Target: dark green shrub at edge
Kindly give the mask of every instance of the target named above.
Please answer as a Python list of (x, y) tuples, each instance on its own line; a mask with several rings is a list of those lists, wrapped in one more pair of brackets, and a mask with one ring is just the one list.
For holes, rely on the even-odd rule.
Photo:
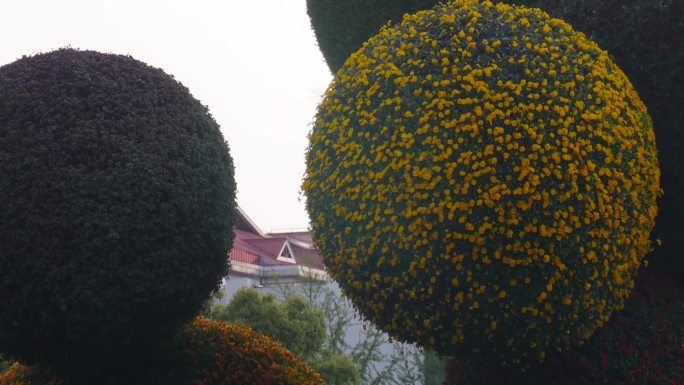
[(623, 311), (615, 314), (605, 327), (597, 332), (585, 345), (567, 352), (552, 355), (546, 362), (534, 366), (524, 373), (514, 370), (496, 369), (472, 362), (460, 363), (453, 360), (447, 363), (448, 380), (444, 385), (468, 385), (481, 384), (484, 378), (487, 385), (506, 385), (510, 384), (529, 385), (582, 385), (605, 384), (638, 385), (648, 384), (657, 385), (678, 385), (682, 383), (684, 368), (684, 330), (681, 326), (684, 322), (684, 290), (674, 282), (670, 274), (654, 269), (647, 269), (640, 274), (636, 288)]
[(233, 163), (219, 127), (207, 110), (183, 86), (161, 70), (125, 56), (64, 49), (21, 59), (0, 68), (0, 293), (0, 351), (28, 363), (41, 362), (66, 375), (88, 377), (112, 366), (156, 356), (164, 340), (169, 340), (179, 327), (193, 318), (228, 270), (227, 253), (231, 248), (235, 215), (235, 189)]

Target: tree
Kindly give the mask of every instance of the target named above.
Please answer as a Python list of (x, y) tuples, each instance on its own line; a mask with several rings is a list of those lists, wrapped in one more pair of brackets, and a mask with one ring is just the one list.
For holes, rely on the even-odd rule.
[(424, 375), (425, 380), (424, 385), (442, 385), (445, 380), (445, 374), (444, 367), (445, 369), (446, 360), (440, 357), (434, 352), (424, 352), (422, 363), (422, 371)]
[(289, 297), (284, 302), (278, 301), (273, 294), (262, 295), (255, 289), (248, 288), (239, 290), (227, 305), (215, 305), (207, 316), (220, 321), (248, 326), (257, 332), (266, 335), (279, 342), (296, 355), (305, 358), (313, 357), (321, 351), (325, 338), (325, 328), (323, 315), (303, 298), (298, 296)]
[(4, 355), (0, 354), (0, 374), (7, 370), (10, 366), (12, 362), (4, 357), (2, 356)]
[(357, 385), (361, 384), (361, 374), (359, 368), (348, 355), (326, 349), (322, 349), (320, 355), (312, 357), (308, 363), (324, 378), (329, 385)]
[(289, 296), (283, 301), (278, 300), (274, 294), (262, 294), (253, 288), (246, 288), (238, 291), (227, 305), (216, 304), (210, 308), (206, 315), (211, 318), (221, 321), (235, 324), (248, 326), (257, 332), (263, 334), (280, 343), (293, 353), (303, 359), (319, 372), (329, 385), (358, 385), (360, 379), (358, 367), (345, 355), (324, 347), (326, 336), (326, 328), (323, 313), (302, 296)]
[(365, 385), (406, 385), (427, 384), (440, 385), (444, 378), (444, 366), (433, 362), (437, 359), (434, 352), (424, 351), (415, 346), (394, 341), (373, 325), (360, 319), (349, 300), (343, 297), (337, 285), (331, 282), (324, 282), (308, 276), (301, 284), (283, 284), (276, 290), (281, 298), (288, 298), (292, 296), (302, 296), (324, 313), (327, 327), (326, 349), (342, 354), (347, 354), (359, 368), (361, 375), (361, 383)]

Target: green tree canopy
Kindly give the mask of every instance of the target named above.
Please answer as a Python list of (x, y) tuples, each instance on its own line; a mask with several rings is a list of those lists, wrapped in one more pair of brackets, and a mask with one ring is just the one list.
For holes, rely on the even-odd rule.
[(254, 289), (246, 288), (238, 291), (230, 302), (224, 306), (218, 305), (211, 309), (210, 317), (225, 322), (249, 326), (257, 332), (266, 335), (282, 344), (295, 355), (306, 358), (311, 357), (321, 350), (325, 340), (326, 332), (323, 314), (302, 297), (294, 296), (279, 302), (273, 294), (263, 295)]
[(211, 318), (222, 321), (251, 327), (254, 331), (263, 334), (280, 343), (293, 353), (306, 361), (312, 367), (319, 372), (329, 385), (358, 385), (361, 380), (359, 369), (349, 357), (329, 349), (325, 346), (326, 334), (326, 325), (323, 312), (302, 296), (296, 295), (289, 296), (283, 301), (278, 300), (274, 294), (263, 294), (253, 288), (245, 288), (238, 291), (230, 302), (226, 305), (214, 305), (206, 314)]

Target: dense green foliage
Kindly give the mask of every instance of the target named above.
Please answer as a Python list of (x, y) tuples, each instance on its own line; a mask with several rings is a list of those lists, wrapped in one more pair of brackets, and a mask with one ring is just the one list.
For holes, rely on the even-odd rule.
[(295, 295), (300, 295), (305, 298), (324, 314), (327, 327), (327, 336), (321, 356), (323, 362), (316, 360), (309, 362), (329, 384), (338, 384), (389, 385), (441, 385), (444, 379), (444, 364), (431, 352), (427, 352), (415, 346), (392, 340), (373, 325), (359, 320), (352, 305), (342, 294), (338, 286), (332, 282), (322, 282), (311, 278), (303, 284), (281, 285), (277, 291), (285, 298)]
[(0, 354), (0, 374), (7, 370), (10, 366), (12, 363), (12, 361), (8, 360)]
[[(159, 362), (153, 365), (135, 363), (114, 373), (108, 373), (93, 379), (91, 383), (106, 385), (146, 385), (153, 384), (176, 385), (270, 385), (274, 384), (289, 385), (325, 385), (324, 381), (302, 361), (280, 345), (248, 328), (212, 321), (200, 317), (180, 332), (169, 349), (164, 351)], [(22, 365), (17, 363), (4, 375), (0, 375), (0, 385), (72, 385), (71, 381), (61, 381), (44, 369)]]
[(213, 319), (233, 324), (248, 326), (256, 332), (263, 334), (280, 343), (291, 352), (299, 357), (306, 358), (313, 356), (322, 349), (326, 332), (323, 314), (305, 299), (299, 296), (292, 296), (283, 301), (278, 301), (273, 294), (263, 295), (254, 289), (246, 288), (238, 291), (227, 305), (215, 305), (209, 315)]
[(665, 274), (655, 271), (646, 271), (640, 275), (634, 292), (628, 301), (623, 311), (618, 313), (582, 347), (550, 356), (546, 362), (534, 366), (522, 374), (517, 371), (481, 366), (473, 362), (451, 361), (448, 366), (450, 376), (445, 385), (470, 385), (481, 384), (484, 377), (487, 385), (593, 385), (598, 384), (649, 385), (680, 385), (684, 378), (684, 290), (675, 284), (669, 272)]
[(0, 350), (27, 363), (42, 362), (67, 375), (84, 376), (124, 362), (155, 354), (163, 340), (170, 339), (177, 329), (193, 318), (228, 270), (226, 255), (231, 246), (235, 211), (235, 186), (232, 159), (216, 122), (203, 105), (193, 98), (186, 88), (162, 71), (125, 56), (64, 49), (21, 59), (0, 68), (0, 293)]
[(446, 362), (446, 359), (440, 357), (433, 352), (425, 352), (423, 360), (424, 385), (443, 385), (445, 378), (445, 372), (444, 370)]
[(411, 13), (431, 7), (436, 4), (437, 0), (307, 0), (307, 11), (321, 51), (332, 73), (336, 73), (342, 66), (351, 53), (359, 49), (366, 40), (377, 33), (381, 27), (389, 21), (400, 21), (404, 13)]
[(308, 361), (309, 365), (318, 372), (328, 385), (360, 385), (362, 380), (359, 368), (348, 355), (327, 350), (323, 350), (318, 356), (315, 356)]
[(653, 129), (645, 107), (624, 74), (599, 47), (564, 22), (535, 9), (463, 0), (405, 17), (400, 24), (383, 29), (348, 59), (337, 73), (319, 109), (310, 138), (304, 187), (315, 240), (333, 277), (361, 313), (393, 337), (447, 354), (482, 353), (508, 365), (530, 356), (544, 358), (548, 353), (584, 341), (622, 306), (634, 283), (633, 279), (651, 245), (649, 237), (655, 221), (659, 176)]
[(348, 356), (332, 351), (324, 346), (326, 335), (326, 327), (323, 312), (317, 308), (303, 297), (298, 295), (288, 296), (284, 301), (280, 301), (272, 294), (261, 295), (256, 289), (240, 289), (227, 305), (215, 304), (207, 313), (208, 317), (221, 321), (246, 326), (268, 337), (281, 344), (292, 353), (306, 361), (310, 366), (316, 370), (329, 385), (358, 385), (360, 381), (359, 369)]

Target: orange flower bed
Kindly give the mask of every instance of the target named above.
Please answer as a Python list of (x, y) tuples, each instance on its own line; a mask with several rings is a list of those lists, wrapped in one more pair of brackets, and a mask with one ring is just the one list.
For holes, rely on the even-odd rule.
[[(109, 385), (140, 385), (154, 383), (169, 385), (269, 385), (273, 384), (290, 385), (326, 385), (320, 376), (299, 359), (281, 345), (257, 333), (246, 327), (226, 324), (199, 317), (180, 333), (165, 362), (138, 368), (124, 368), (118, 373), (109, 375), (105, 378), (98, 379), (99, 383)], [(42, 369), (15, 363), (8, 371), (0, 376), (0, 385), (72, 385), (66, 381), (60, 381)]]
[(262, 335), (258, 334), (246, 327), (226, 324), (199, 317), (186, 329), (179, 342), (178, 346), (183, 364), (193, 372), (193, 385), (272, 384), (283, 384), (304, 385), (325, 384), (318, 374), (312, 370), (303, 362), (279, 344)]

